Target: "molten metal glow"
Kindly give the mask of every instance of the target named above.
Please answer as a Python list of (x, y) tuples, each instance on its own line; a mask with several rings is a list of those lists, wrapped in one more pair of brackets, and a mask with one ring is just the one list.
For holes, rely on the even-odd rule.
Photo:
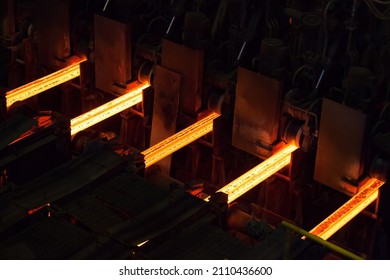
[(220, 115), (216, 113), (212, 113), (201, 120), (177, 133), (142, 152), (145, 157), (145, 168), (155, 163), (185, 146), (212, 131), (213, 127), (213, 120), (217, 118)]
[(75, 64), (71, 65), (53, 73), (32, 82), (10, 91), (6, 92), (6, 104), (8, 109), (13, 103), (18, 101), (22, 101), (27, 99), (38, 94), (56, 86), (80, 76), (80, 63), (86, 60), (81, 60)]
[(379, 188), (385, 183), (377, 179), (372, 178), (364, 185), (358, 193), (343, 205), (327, 218), (309, 232), (311, 233), (325, 240), (326, 240), (351, 220), (363, 210), (370, 204), (377, 199), (379, 190)]
[(79, 116), (71, 120), (71, 135), (73, 135), (112, 116), (141, 102), (142, 100), (142, 91), (150, 85), (148, 84), (141, 84), (136, 88), (125, 94), (94, 109)]
[[(291, 154), (298, 148), (293, 145), (287, 145), (282, 149), (275, 154), (233, 181), (222, 188), (218, 191), (228, 194), (228, 203), (230, 203), (244, 194), (260, 183), (268, 178), (289, 164), (291, 159)], [(208, 197), (204, 200), (208, 201), (210, 197)]]

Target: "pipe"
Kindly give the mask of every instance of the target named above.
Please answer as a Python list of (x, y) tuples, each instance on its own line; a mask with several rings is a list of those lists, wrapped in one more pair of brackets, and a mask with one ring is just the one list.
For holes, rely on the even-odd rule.
[(358, 260), (363, 260), (365, 259), (345, 249), (327, 241), (298, 227), (288, 222), (284, 221), (282, 221), (282, 225), (296, 232), (301, 235), (302, 235), (315, 242), (339, 254), (349, 259)]

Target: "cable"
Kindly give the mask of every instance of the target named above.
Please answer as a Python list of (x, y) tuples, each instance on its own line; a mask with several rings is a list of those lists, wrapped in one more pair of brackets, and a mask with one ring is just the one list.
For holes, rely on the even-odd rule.
[(370, 0), (372, 1), (379, 4), (385, 5), (389, 5), (390, 3), (390, 1), (386, 1), (376, 0)]
[[(378, 19), (385, 20), (390, 20), (390, 6), (383, 12), (379, 11), (375, 4), (373, 2), (378, 0), (364, 0), (364, 1), (374, 16), (378, 18)], [(379, 2), (375, 2), (377, 3)]]
[(110, 1), (111, 0), (106, 0), (106, 2), (103, 8), (103, 12), (105, 12), (108, 5)]
[(336, 1), (337, 0), (332, 0), (328, 2), (323, 12), (323, 21), (324, 39), (324, 45), (322, 55), (322, 56), (324, 59), (327, 51), (328, 45), (329, 41), (328, 43), (329, 37), (328, 39), (329, 33), (327, 23), (327, 15), (328, 11), (332, 4), (333, 5)]
[(312, 66), (308, 64), (305, 64), (301, 66), (294, 72), (292, 79), (292, 85), (295, 85), (296, 81), (297, 78), (300, 73), (304, 70), (309, 69), (313, 70), (313, 67)]

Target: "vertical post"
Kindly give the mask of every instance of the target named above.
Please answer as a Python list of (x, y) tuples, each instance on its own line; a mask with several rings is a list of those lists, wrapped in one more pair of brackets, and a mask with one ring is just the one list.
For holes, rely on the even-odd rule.
[(7, 7), (8, 5), (8, 12), (7, 16), (8, 20), (8, 34), (6, 35), (10, 35), (15, 33), (15, 15), (14, 2), (16, 2), (12, 0), (8, 0)]

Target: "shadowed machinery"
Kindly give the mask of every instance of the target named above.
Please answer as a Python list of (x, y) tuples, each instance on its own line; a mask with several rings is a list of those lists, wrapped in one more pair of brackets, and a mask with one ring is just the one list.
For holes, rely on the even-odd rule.
[(390, 111), (390, 2), (372, 0), (74, 0), (0, 0), (0, 259), (126, 259), (130, 260), (167, 259), (267, 259), (390, 259), (389, 223)]

